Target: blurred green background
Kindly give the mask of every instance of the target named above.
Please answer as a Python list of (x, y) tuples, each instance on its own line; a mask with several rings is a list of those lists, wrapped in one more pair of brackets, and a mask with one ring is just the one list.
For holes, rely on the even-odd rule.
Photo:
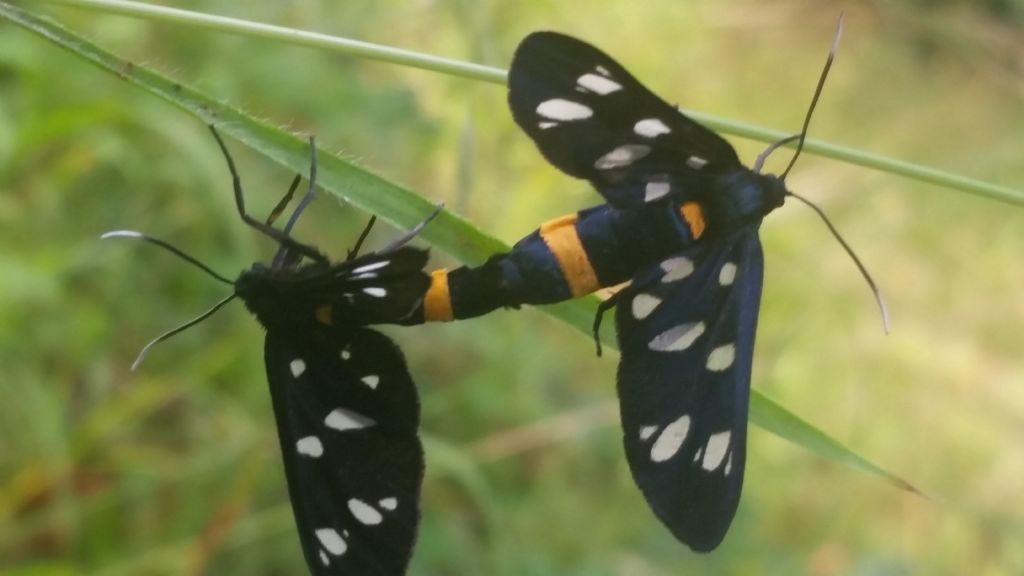
[[(773, 213), (762, 228), (767, 267), (753, 386), (860, 453), (908, 479), (932, 497), (917, 497), (752, 428), (744, 499), (726, 542), (708, 557), (690, 554), (654, 519), (631, 480), (621, 449), (614, 394), (615, 354), (594, 358), (592, 341), (538, 311), (504, 312), (459, 324), (387, 330), (404, 348), (421, 391), (429, 459), (421, 534), (410, 574), (647, 576), (685, 574), (1024, 574), (1024, 209), (805, 155), (789, 179), (790, 187), (821, 203), (878, 279), (892, 309), (893, 333), (886, 338), (863, 279), (812, 212), (793, 204)], [(262, 331), (238, 304), (155, 350), (137, 374), (127, 370), (142, 343), (218, 300), (225, 288), (149, 246), (97, 240), (104, 230), (133, 227), (170, 240), (229, 274), (271, 254), (271, 246), (237, 222), (224, 163), (201, 122), (5, 21), (0, 32), (0, 574), (300, 574), (305, 570), (287, 501), (262, 363)], [(1024, 3), (1019, 0), (874, 2), (618, 0), (601, 3), (529, 1), (377, 2), (192, 0), (177, 6), (317, 31), (504, 67), (521, 36), (538, 29), (556, 29), (587, 39), (611, 53), (658, 93), (684, 107), (786, 130), (798, 128), (841, 8), (847, 10), (846, 35), (812, 128), (812, 136), (1020, 189), (1024, 180)], [(502, 87), (294, 47), (46, 5), (47, 12), (127, 59), (144, 62), (275, 124), (316, 133), (319, 143), (439, 201), (510, 243), (553, 216), (601, 202), (588, 186), (550, 168), (510, 119)], [(300, 237), (341, 257), (367, 217), (323, 195), (298, 225)], [(265, 213), (286, 189), (292, 175), (230, 140), (255, 214)], [(731, 138), (748, 164), (763, 145)], [(370, 239), (378, 247), (395, 233), (382, 226)], [(437, 265), (456, 264), (435, 253)]]

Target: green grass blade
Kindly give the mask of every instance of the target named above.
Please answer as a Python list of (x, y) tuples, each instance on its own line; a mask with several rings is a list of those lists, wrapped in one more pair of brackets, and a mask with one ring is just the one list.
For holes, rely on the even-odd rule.
[[(157, 20), (233, 34), (289, 43), (453, 75), (464, 78), (505, 85), (507, 72), (498, 68), (424, 54), (382, 45), (279, 26), (126, 0), (43, 0), (52, 3), (150, 20)], [(1024, 206), (1024, 192), (956, 174), (810, 138), (805, 141), (804, 152), (955, 190), (961, 191), (1014, 205)], [(781, 131), (682, 108), (687, 115), (717, 131), (767, 143), (775, 142), (793, 133)]]
[[(116, 57), (52, 21), (0, 1), (0, 16), (45, 38), (124, 80), (128, 81), (186, 111), (206, 123), (215, 123), (220, 131), (244, 143), (268, 158), (296, 172), (308, 171), (308, 148), (305, 140), (261, 121), (147, 68)], [(402, 228), (411, 228), (434, 209), (429, 200), (325, 151), (319, 150), (318, 184), (325, 190)], [(879, 476), (903, 488), (912, 490), (911, 485), (853, 452), (818, 429), (757, 392), (752, 391), (751, 422), (813, 452)], [(507, 250), (508, 246), (499, 240), (482, 232), (465, 219), (445, 210), (424, 230), (422, 237), (434, 246), (464, 262), (476, 265), (494, 253)], [(589, 337), (598, 298), (592, 296), (541, 308), (546, 312), (565, 321)], [(607, 346), (614, 349), (614, 342), (608, 340)]]
[(291, 28), (152, 4), (121, 0), (46, 0), (52, 3), (132, 17), (169, 22), (175, 24), (195, 27), (315, 48), (340, 52), (345, 54), (460, 76), (504, 85), (507, 72), (498, 68), (444, 58), (377, 44)]
[(766, 430), (791, 441), (817, 454), (845, 464), (851, 467), (880, 477), (896, 487), (923, 496), (921, 491), (904, 479), (886, 470), (854, 452), (835, 439), (810, 424), (767, 397), (754, 392), (750, 400), (750, 419)]

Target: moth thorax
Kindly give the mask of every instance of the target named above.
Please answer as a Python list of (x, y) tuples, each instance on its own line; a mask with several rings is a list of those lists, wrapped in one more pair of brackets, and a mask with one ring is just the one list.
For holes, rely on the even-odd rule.
[(783, 204), (786, 192), (784, 181), (773, 175), (758, 174), (747, 170), (737, 170), (718, 177), (716, 190), (706, 199), (711, 218), (715, 223), (727, 229), (745, 225), (759, 220), (769, 213)]

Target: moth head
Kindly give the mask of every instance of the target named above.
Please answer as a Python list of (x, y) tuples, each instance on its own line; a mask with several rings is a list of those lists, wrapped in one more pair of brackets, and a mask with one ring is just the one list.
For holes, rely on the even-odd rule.
[(773, 210), (782, 206), (788, 193), (785, 183), (783, 179), (772, 174), (758, 175), (763, 198), (762, 205), (762, 216)]
[(713, 193), (706, 196), (705, 203), (710, 218), (720, 230), (729, 230), (762, 220), (766, 215), (783, 204), (787, 192), (784, 181), (777, 176), (758, 174), (745, 170), (736, 170), (724, 174), (718, 178)]
[(262, 325), (268, 327), (297, 322), (299, 318), (309, 315), (312, 306), (307, 287), (305, 290), (301, 281), (322, 268), (316, 263), (293, 270), (282, 270), (257, 261), (247, 269), (242, 271), (234, 282), (234, 295), (242, 300), (248, 310), (255, 315)]

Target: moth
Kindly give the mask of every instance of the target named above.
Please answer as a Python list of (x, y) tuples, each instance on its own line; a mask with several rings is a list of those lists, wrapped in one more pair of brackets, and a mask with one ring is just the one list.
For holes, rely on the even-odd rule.
[[(654, 513), (680, 541), (699, 553), (715, 549), (724, 538), (740, 502), (745, 464), (749, 392), (764, 265), (758, 230), (764, 217), (795, 195), (784, 184), (792, 162), (781, 177), (760, 172), (766, 155), (780, 145), (798, 138), (802, 147), (810, 112), (800, 134), (773, 145), (758, 158), (752, 170), (743, 165), (730, 144), (648, 90), (614, 59), (583, 41), (556, 32), (536, 32), (519, 44), (509, 70), (508, 100), (513, 117), (549, 162), (569, 175), (589, 181), (607, 203), (546, 222), (504, 254), (496, 255), (480, 266), (435, 271), (421, 308), (404, 322), (446, 321), (478, 316), (502, 307), (559, 302), (626, 282), (630, 284), (600, 305), (593, 327), (600, 355), (598, 331), (603, 313), (614, 307), (621, 356), (617, 379), (624, 447), (632, 475)], [(811, 105), (812, 111), (835, 51), (834, 43)], [(873, 281), (850, 251), (874, 290)]]
[(318, 576), (397, 575), (405, 572), (416, 540), (424, 466), (423, 451), (418, 436), (419, 396), (400, 349), (388, 338), (365, 325), (410, 314), (419, 307), (430, 280), (424, 271), (428, 251), (405, 245), (424, 227), (428, 219), (383, 249), (360, 256), (356, 254), (373, 223), (372, 219), (345, 261), (333, 262), (315, 248), (292, 239), (290, 230), (315, 193), (316, 157), (312, 138), (309, 190), (282, 231), (272, 227), (291, 199), (300, 179), (299, 175), (265, 223), (247, 215), (240, 179), (231, 156), (216, 130), (210, 126), (231, 173), (238, 212), (244, 222), (280, 244), (270, 265), (256, 263), (232, 281), (166, 242), (134, 231), (113, 231), (102, 236), (137, 238), (156, 244), (193, 263), (232, 288), (233, 292), (204, 314), (156, 338), (140, 353), (133, 370), (153, 345), (201, 321), (235, 298), (241, 299), (265, 329), (265, 363), (289, 493), (301, 545), (311, 573)]

